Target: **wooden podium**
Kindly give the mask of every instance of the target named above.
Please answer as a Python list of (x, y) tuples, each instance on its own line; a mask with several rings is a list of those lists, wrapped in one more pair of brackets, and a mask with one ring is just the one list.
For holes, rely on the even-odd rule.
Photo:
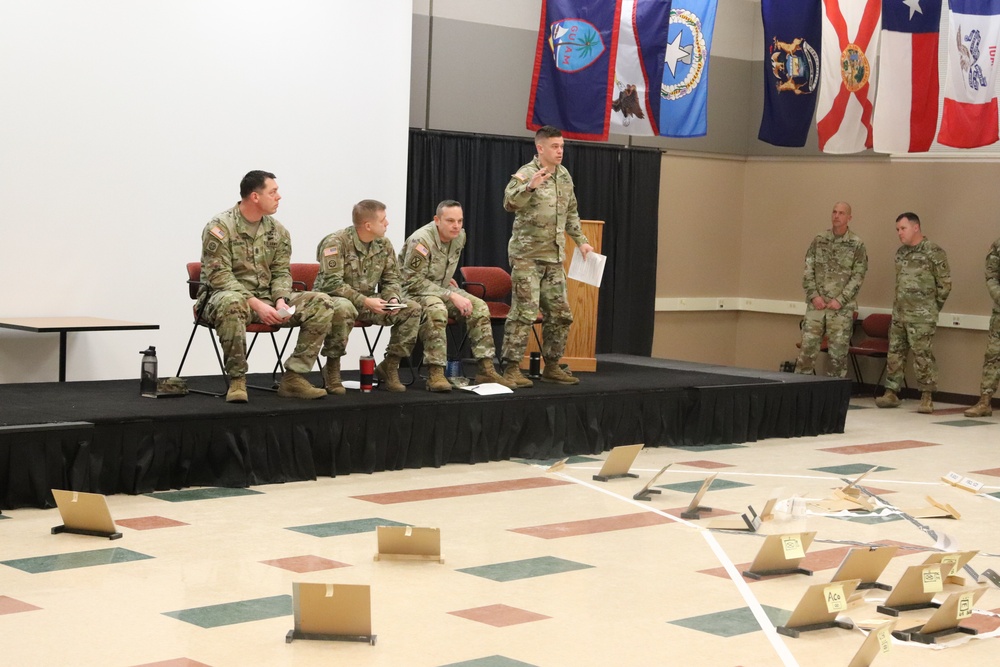
[[(599, 288), (574, 280), (567, 279), (567, 294), (574, 321), (570, 329), (565, 352), (562, 361), (574, 372), (579, 371), (592, 372), (596, 370), (596, 335)], [(596, 252), (602, 253), (603, 221), (581, 220), (582, 231)], [(567, 273), (577, 244), (566, 234), (564, 268)], [(534, 336), (529, 336), (527, 351), (522, 363), (522, 368), (529, 368), (530, 353), (540, 351)], [(540, 330), (542, 325), (535, 325)]]

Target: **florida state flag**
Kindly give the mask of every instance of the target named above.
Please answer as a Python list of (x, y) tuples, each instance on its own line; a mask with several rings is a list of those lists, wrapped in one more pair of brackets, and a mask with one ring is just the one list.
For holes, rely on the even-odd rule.
[(881, 0), (824, 0), (822, 39), (822, 61), (820, 94), (817, 107), (819, 147), (822, 151), (830, 153), (854, 153), (872, 147), (872, 118), (876, 77), (874, 66), (878, 45), (881, 20)]

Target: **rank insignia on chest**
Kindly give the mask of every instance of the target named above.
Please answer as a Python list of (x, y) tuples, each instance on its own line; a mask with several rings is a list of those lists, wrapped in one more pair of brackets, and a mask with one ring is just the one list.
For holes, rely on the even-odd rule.
[(430, 251), (421, 243), (417, 243), (414, 249), (418, 252), (425, 257), (427, 257)]
[(221, 240), (224, 240), (226, 235), (224, 230), (220, 226), (215, 226), (209, 231), (212, 235)]
[(334, 256), (338, 255), (338, 249), (335, 245), (324, 249), (323, 254), (326, 257)]

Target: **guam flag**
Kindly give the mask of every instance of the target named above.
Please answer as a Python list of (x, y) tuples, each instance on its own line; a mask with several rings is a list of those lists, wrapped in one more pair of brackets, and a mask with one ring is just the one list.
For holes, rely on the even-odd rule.
[(621, 7), (617, 56), (615, 67), (615, 85), (612, 91), (612, 133), (636, 135), (657, 135), (661, 104), (660, 87), (662, 80), (671, 6), (671, 0), (622, 0)]
[(882, 24), (877, 95), (873, 119), (873, 149), (878, 152), (889, 153), (927, 152), (932, 143), (937, 125), (939, 93), (938, 55), (941, 0), (911, 0), (905, 3), (895, 0), (882, 0)]
[(611, 111), (610, 94), (614, 81), (619, 19), (621, 3), (604, 0), (543, 0), (526, 126), (533, 130), (547, 124), (559, 128), (567, 138), (607, 140)]
[(948, 59), (941, 126), (938, 138), (938, 143), (959, 148), (973, 148), (998, 142), (998, 108), (995, 87), (997, 70), (996, 55), (1000, 31), (1000, 0), (949, 0), (949, 30), (944, 38), (948, 51)]
[(681, 137), (691, 137), (704, 136), (707, 131), (708, 68), (717, 4), (717, 0), (674, 0), (672, 4), (661, 92), (660, 132), (662, 136)]
[(764, 107), (758, 139), (776, 146), (801, 147), (805, 145), (812, 122), (816, 104), (820, 79), (820, 64), (822, 35), (821, 0), (763, 0), (761, 7), (764, 29)]

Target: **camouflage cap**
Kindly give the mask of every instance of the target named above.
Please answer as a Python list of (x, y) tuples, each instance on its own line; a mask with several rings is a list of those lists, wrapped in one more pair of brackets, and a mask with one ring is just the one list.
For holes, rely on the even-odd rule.
[(169, 395), (188, 395), (188, 387), (186, 382), (183, 378), (177, 377), (172, 377), (159, 380), (157, 386), (157, 393)]

